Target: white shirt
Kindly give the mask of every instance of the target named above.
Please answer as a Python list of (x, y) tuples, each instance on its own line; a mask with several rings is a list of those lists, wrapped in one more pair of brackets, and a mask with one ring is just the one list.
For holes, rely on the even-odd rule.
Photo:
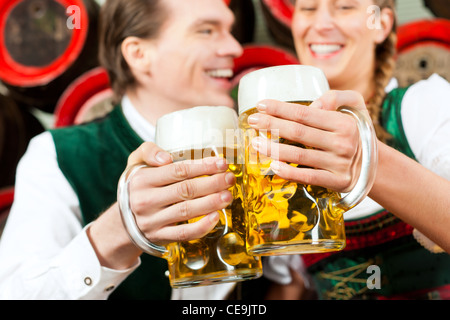
[[(32, 139), (26, 152), (18, 165), (15, 189), (15, 200), (10, 212), (0, 243), (0, 299), (106, 299), (120, 283), (140, 265), (140, 260), (130, 269), (120, 271), (102, 267), (99, 262), (86, 233), (86, 227), (82, 229), (81, 216), (78, 198), (58, 166), (55, 147), (51, 134), (47, 131)], [(234, 284), (221, 285), (194, 289), (173, 290), (172, 299), (222, 299), (230, 292)], [(155, 127), (148, 123), (135, 109), (128, 98), (124, 97), (122, 104), (124, 114), (135, 132), (146, 141), (154, 141)]]

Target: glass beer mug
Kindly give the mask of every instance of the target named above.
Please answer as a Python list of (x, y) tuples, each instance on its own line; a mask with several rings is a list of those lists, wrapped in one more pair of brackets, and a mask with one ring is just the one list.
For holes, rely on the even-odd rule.
[[(170, 283), (173, 288), (179, 288), (255, 279), (262, 275), (262, 265), (259, 257), (250, 256), (246, 253), (244, 216), (242, 204), (242, 197), (241, 184), (237, 182), (230, 190), (233, 196), (233, 201), (228, 207), (219, 212), (220, 216), (219, 222), (212, 231), (203, 238), (190, 241), (171, 243), (165, 246), (155, 245), (148, 240), (139, 229), (129, 205), (129, 196), (128, 185), (134, 172), (140, 169), (139, 165), (128, 174), (124, 174), (119, 183), (119, 203), (124, 224), (130, 237), (137, 246), (145, 252), (155, 256), (165, 258), (168, 262)], [(156, 144), (171, 154), (173, 161), (194, 160), (213, 156), (227, 158), (228, 170), (234, 173), (238, 181), (242, 179), (242, 167), (237, 159), (237, 140), (234, 135), (237, 128), (237, 114), (232, 108), (217, 106), (206, 107), (201, 106), (178, 111), (163, 116), (158, 121), (156, 127)], [(193, 222), (201, 218), (191, 219), (186, 223)]]
[(251, 142), (253, 138), (260, 136), (276, 142), (293, 144), (302, 147), (308, 147), (280, 138), (272, 132), (257, 131), (248, 125), (248, 116), (257, 111), (255, 107), (260, 100), (270, 99), (308, 105), (329, 90), (328, 83), (322, 71), (315, 67), (299, 65), (286, 65), (266, 68), (248, 73), (240, 81), (238, 93), (239, 115), (239, 125), (242, 131), (242, 144), (245, 161), (243, 176), (244, 209), (247, 215), (247, 252), (253, 255), (272, 255), (334, 251), (343, 249), (346, 243), (343, 213), (358, 204), (367, 194), (373, 184), (377, 159), (376, 138), (370, 118), (362, 112), (348, 107), (341, 107), (339, 111), (352, 115), (357, 121), (361, 139), (362, 153), (361, 173), (353, 190), (345, 195), (321, 187), (301, 184), (279, 178), (270, 168), (272, 159), (260, 153), (253, 148)]

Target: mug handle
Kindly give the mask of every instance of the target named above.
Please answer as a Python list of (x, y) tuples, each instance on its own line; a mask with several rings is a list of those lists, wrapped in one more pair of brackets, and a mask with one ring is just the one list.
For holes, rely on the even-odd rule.
[(148, 166), (144, 164), (138, 164), (130, 167), (126, 170), (124, 172), (119, 179), (117, 196), (120, 214), (125, 228), (132, 242), (141, 250), (151, 255), (163, 258), (168, 252), (166, 248), (162, 246), (156, 245), (149, 241), (138, 227), (135, 216), (130, 207), (130, 182), (132, 178), (139, 170)]
[(336, 203), (334, 205), (347, 210), (352, 208), (362, 201), (372, 188), (375, 178), (378, 159), (377, 140), (374, 128), (371, 120), (368, 114), (355, 108), (345, 106), (339, 108), (338, 111), (349, 114), (357, 120), (357, 124), (361, 139), (362, 153), (362, 159), (360, 175), (353, 189)]

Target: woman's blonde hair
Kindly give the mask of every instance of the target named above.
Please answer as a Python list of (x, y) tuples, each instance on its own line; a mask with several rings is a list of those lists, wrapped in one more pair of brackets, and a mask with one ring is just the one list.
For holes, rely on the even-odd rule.
[(374, 74), (375, 90), (374, 94), (366, 104), (372, 119), (378, 139), (385, 142), (390, 136), (380, 123), (382, 104), (386, 95), (385, 88), (389, 82), (393, 74), (395, 67), (395, 59), (397, 39), (396, 29), (397, 29), (395, 13), (395, 5), (394, 0), (374, 0), (375, 5), (379, 6), (381, 10), (387, 8), (391, 9), (394, 15), (394, 23), (391, 31), (383, 43), (377, 45), (375, 57), (375, 70)]

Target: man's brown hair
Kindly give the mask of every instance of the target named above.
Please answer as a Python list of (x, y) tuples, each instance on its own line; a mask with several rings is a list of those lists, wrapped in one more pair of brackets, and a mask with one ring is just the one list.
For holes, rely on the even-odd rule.
[(135, 79), (129, 67), (122, 54), (121, 47), (123, 41), (128, 37), (132, 36), (144, 39), (148, 39), (157, 38), (162, 25), (168, 17), (168, 13), (163, 4), (163, 0), (107, 0), (103, 5), (100, 13), (99, 44), (99, 59), (100, 63), (107, 71), (110, 79), (110, 83), (114, 93), (114, 103), (118, 103), (127, 89), (135, 85)]

